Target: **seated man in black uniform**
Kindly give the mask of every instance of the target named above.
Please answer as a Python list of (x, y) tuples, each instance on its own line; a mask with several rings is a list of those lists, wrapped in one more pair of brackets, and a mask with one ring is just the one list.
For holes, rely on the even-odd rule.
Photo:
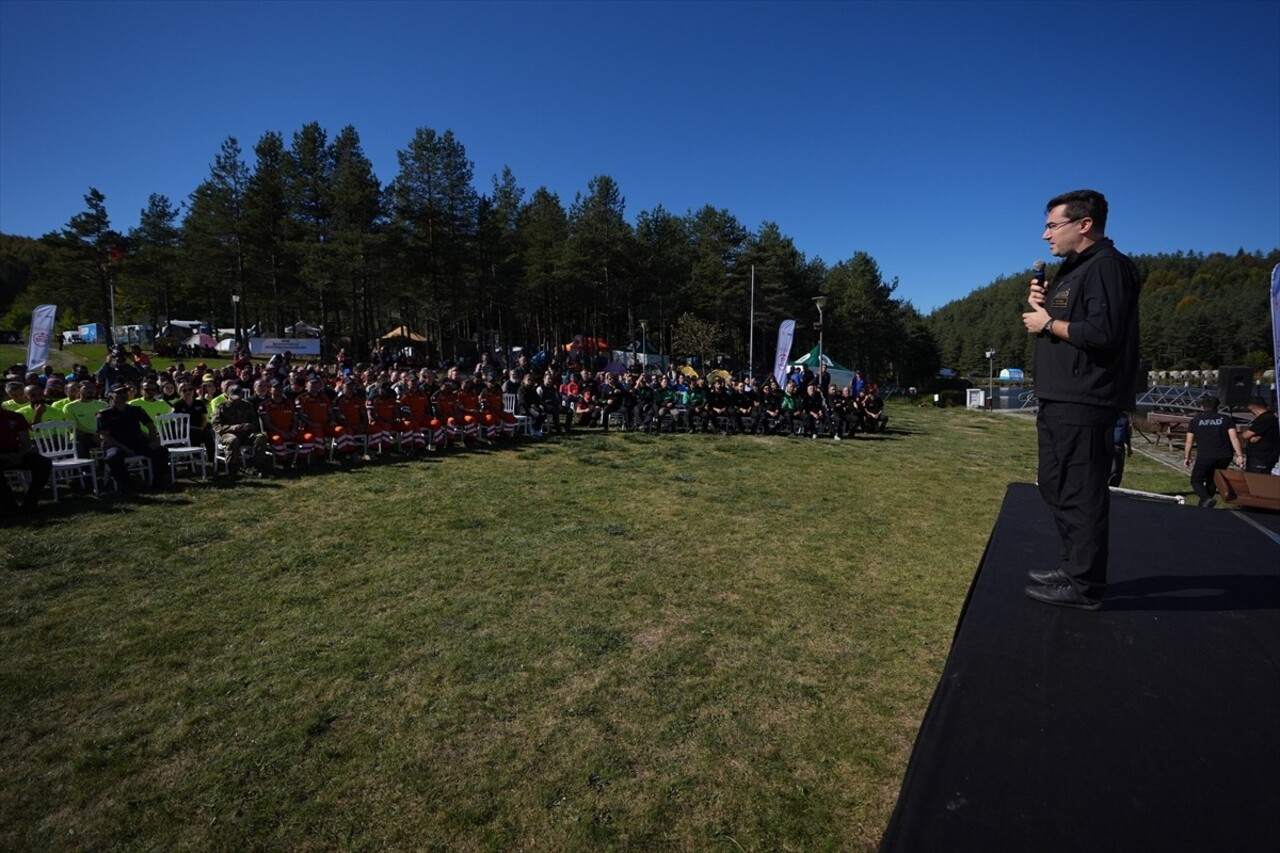
[(769, 377), (760, 393), (759, 412), (759, 426), (757, 431), (763, 434), (777, 434), (786, 432), (786, 422), (783, 416), (782, 408), (783, 392), (775, 378)]
[(827, 409), (826, 402), (821, 393), (819, 386), (816, 382), (807, 386), (802, 402), (804, 430), (811, 438), (816, 439), (827, 423), (826, 413)]
[(853, 392), (852, 386), (847, 386), (837, 395), (833, 394), (832, 409), (838, 436), (852, 437), (861, 429), (862, 414), (860, 402)]
[(603, 430), (607, 432), (609, 427), (610, 416), (616, 413), (622, 417), (622, 426), (624, 430), (629, 429), (631, 425), (630, 391), (626, 386), (622, 377), (616, 377), (610, 373), (606, 373), (604, 382), (600, 385), (600, 391), (603, 402), (603, 408), (600, 419)]
[(726, 388), (723, 378), (716, 377), (707, 398), (707, 416), (704, 421), (704, 431), (718, 428), (725, 435), (737, 432), (732, 393)]
[(884, 404), (876, 385), (868, 384), (864, 390), (860, 403), (862, 417), (861, 421), (864, 431), (871, 433), (883, 431), (887, 425), (888, 417), (884, 412)]
[(118, 384), (109, 394), (109, 406), (98, 413), (98, 433), (102, 443), (104, 461), (117, 483), (127, 490), (129, 481), (126, 460), (130, 456), (146, 456), (151, 460), (153, 479), (156, 487), (165, 488), (169, 482), (169, 452), (161, 443), (158, 428), (142, 408), (128, 405), (128, 386)]
[(734, 409), (739, 430), (748, 433), (758, 432), (758, 395), (750, 376), (741, 381), (735, 390), (734, 399)]

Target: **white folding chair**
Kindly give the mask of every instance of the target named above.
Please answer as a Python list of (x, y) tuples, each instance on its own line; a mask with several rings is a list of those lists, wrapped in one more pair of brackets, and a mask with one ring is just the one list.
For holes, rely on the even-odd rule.
[(161, 442), (168, 450), (171, 472), (171, 481), (176, 481), (178, 466), (187, 466), (194, 474), (196, 463), (200, 466), (201, 480), (207, 480), (207, 451), (203, 446), (190, 444), (190, 416), (184, 413), (168, 413), (157, 416), (156, 421), (160, 432)]
[(97, 496), (99, 489), (96, 468), (93, 460), (79, 457), (76, 440), (76, 424), (71, 421), (51, 421), (33, 425), (32, 434), (39, 453), (53, 462), (50, 480), (54, 502), (58, 501), (59, 483), (75, 481), (83, 487), (88, 476), (93, 493)]
[(504, 411), (513, 415), (516, 420), (515, 429), (516, 433), (523, 433), (529, 436), (532, 432), (531, 418), (527, 415), (517, 413), (517, 395), (513, 393), (503, 393), (503, 401)]
[[(219, 463), (223, 466), (224, 473), (230, 473), (230, 466), (229, 447), (215, 440), (213, 462), (214, 472), (216, 476)], [(242, 444), (238, 451), (241, 457), (240, 464), (241, 469), (251, 467), (253, 463), (253, 448)], [(274, 468), (274, 454), (267, 454)]]
[[(128, 474), (142, 477), (145, 483), (149, 486), (155, 481), (150, 457), (143, 455), (133, 455), (125, 458), (126, 469)], [(111, 484), (118, 493), (123, 488), (123, 484), (116, 482), (111, 473), (110, 465), (106, 465), (104, 460), (103, 473), (103, 488)]]

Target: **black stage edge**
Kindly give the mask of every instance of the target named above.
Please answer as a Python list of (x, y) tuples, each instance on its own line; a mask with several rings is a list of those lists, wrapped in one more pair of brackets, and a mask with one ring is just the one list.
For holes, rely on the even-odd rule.
[(962, 612), (944, 672), (923, 721), (880, 851), (1162, 851), (1280, 851), (1280, 546), (1274, 537), (1277, 518), (1250, 514), (1272, 532), (1246, 523), (1237, 513), (1113, 497), (1109, 589), (1101, 611), (1091, 612), (1045, 606), (1023, 596), (1027, 569), (1046, 566), (1059, 549), (1050, 517), (1034, 485), (1013, 483), (1009, 489)]

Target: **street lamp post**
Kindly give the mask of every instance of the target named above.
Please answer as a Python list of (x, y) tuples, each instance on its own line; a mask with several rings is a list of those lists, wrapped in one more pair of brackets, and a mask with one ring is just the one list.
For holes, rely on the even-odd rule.
[(642, 338), (641, 342), (644, 360), (643, 364), (647, 374), (648, 361), (647, 338), (647, 320), (642, 318), (639, 322), (642, 334)]
[(992, 409), (996, 408), (994, 398), (994, 371), (993, 367), (994, 357), (997, 353), (995, 349), (987, 349), (985, 355), (989, 361), (989, 381), (988, 404), (988, 408)]
[(819, 320), (817, 326), (819, 333), (819, 342), (818, 359), (819, 369), (823, 366), (824, 347), (823, 324), (823, 310), (827, 300), (826, 296), (818, 296), (813, 298), (813, 300), (819, 312)]
[(233, 306), (233, 324), (236, 346), (238, 348), (241, 342), (240, 316), (239, 312), (242, 295), (232, 293), (231, 298)]

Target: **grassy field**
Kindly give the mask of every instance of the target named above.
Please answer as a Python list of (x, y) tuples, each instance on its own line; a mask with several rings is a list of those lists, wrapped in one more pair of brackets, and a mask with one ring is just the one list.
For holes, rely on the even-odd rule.
[[(893, 804), (917, 726), (942, 668), (959, 609), (1009, 482), (1033, 480), (1034, 429), (1027, 418), (893, 405), (891, 434), (849, 442), (697, 436), (577, 435), (562, 441), (319, 470), (231, 487), (188, 483), (175, 493), (135, 498), (71, 498), (37, 522), (0, 527), (0, 848), (7, 849), (759, 849), (874, 850)], [(1135, 455), (1125, 485), (1155, 491), (1183, 491), (1185, 477)]]
[[(54, 346), (48, 356), (49, 362), (59, 374), (69, 373), (75, 363), (87, 365), (91, 373), (97, 372), (106, 359), (107, 348), (105, 344), (78, 344), (68, 346), (61, 350)], [(211, 367), (220, 367), (231, 363), (230, 358), (213, 358), (179, 359), (152, 357), (152, 364), (158, 369), (166, 368), (175, 361), (181, 361), (189, 370), (199, 363), (204, 363)], [(25, 364), (27, 357), (26, 346), (0, 345), (0, 374), (13, 364)]]

